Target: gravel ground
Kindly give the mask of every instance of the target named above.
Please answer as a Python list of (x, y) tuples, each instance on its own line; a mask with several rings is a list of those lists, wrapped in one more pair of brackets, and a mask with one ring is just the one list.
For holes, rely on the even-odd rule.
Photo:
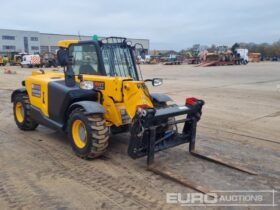
[[(203, 116), (198, 126), (197, 149), (209, 154), (222, 156), (226, 160), (239, 163), (248, 168), (257, 172), (259, 176), (253, 176), (213, 163), (193, 157), (187, 151), (187, 147), (184, 145), (156, 154), (157, 165), (163, 165), (176, 175), (186, 177), (198, 184), (213, 190), (275, 190), (280, 192), (280, 94), (277, 90), (277, 86), (280, 82), (280, 63), (251, 63), (245, 66), (196, 67), (189, 65), (170, 66), (156, 65), (141, 65), (141, 69), (145, 78), (159, 77), (164, 79), (164, 84), (160, 87), (150, 87), (151, 92), (159, 92), (166, 93), (172, 97), (176, 103), (183, 104), (186, 97), (193, 96), (204, 99), (206, 103), (203, 110)], [(109, 149), (105, 156), (99, 159), (91, 161), (82, 160), (74, 155), (67, 140), (66, 136), (41, 126), (36, 131), (28, 132), (19, 131), (14, 122), (10, 97), (12, 91), (20, 86), (22, 80), (31, 73), (32, 69), (25, 69), (7, 66), (0, 68), (0, 168), (0, 209), (188, 209), (198, 209), (202, 207), (183, 207), (178, 204), (166, 204), (166, 193), (189, 193), (195, 191), (146, 170), (145, 159), (132, 160), (126, 154), (126, 145), (128, 138), (128, 134), (123, 134), (111, 137)], [(207, 207), (215, 209), (269, 209), (274, 207)], [(4, 68), (15, 70), (18, 74), (4, 74)], [(275, 202), (279, 204), (280, 196), (276, 193)], [(272, 198), (267, 198), (269, 204)]]

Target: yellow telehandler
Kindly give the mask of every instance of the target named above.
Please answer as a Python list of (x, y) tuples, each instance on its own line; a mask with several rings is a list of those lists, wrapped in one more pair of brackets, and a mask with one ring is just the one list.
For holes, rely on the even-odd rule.
[[(168, 104), (171, 99), (168, 95), (156, 93), (150, 93), (146, 85), (150, 81), (154, 87), (162, 84), (162, 79), (156, 78), (143, 80), (141, 72), (137, 68), (134, 55), (135, 46), (130, 45), (125, 38), (110, 37), (102, 40), (89, 41), (69, 40), (60, 41), (57, 56), (60, 65), (64, 67), (64, 72), (55, 72), (35, 71), (22, 82), (23, 88), (15, 90), (10, 98), (13, 104), (14, 118), (18, 127), (23, 130), (34, 130), (40, 124), (56, 130), (64, 131), (68, 136), (72, 149), (77, 156), (88, 159), (98, 157), (106, 151), (110, 134), (130, 131), (131, 135), (128, 146), (128, 155), (134, 159), (146, 156), (148, 167), (153, 163), (155, 153), (181, 144), (188, 143), (191, 154), (211, 160), (212, 159), (195, 152), (196, 127), (201, 117), (204, 101), (191, 97), (186, 99), (184, 105)], [(183, 124), (181, 132), (177, 126), (179, 122)], [(184, 116), (177, 120), (176, 116)], [(154, 170), (155, 174), (160, 172)]]
[[(14, 104), (14, 114), (16, 123), (21, 130), (33, 130), (40, 124), (59, 130), (65, 131), (68, 135), (73, 151), (79, 156), (85, 158), (92, 158), (97, 157), (104, 153), (108, 145), (109, 132), (116, 133), (130, 130), (131, 136), (128, 148), (128, 153), (131, 157), (136, 158), (148, 155), (150, 162), (155, 152), (187, 142), (194, 146), (196, 123), (200, 119), (203, 101), (193, 98), (188, 98), (183, 106), (174, 105), (168, 106), (167, 102), (172, 100), (167, 95), (150, 93), (145, 83), (150, 81), (155, 86), (161, 85), (162, 80), (158, 78), (143, 80), (137, 69), (133, 52), (135, 47), (128, 44), (125, 38), (112, 37), (99, 41), (89, 41), (67, 40), (58, 42), (60, 49), (57, 54), (60, 65), (65, 67), (65, 73), (35, 71), (23, 81), (24, 88), (15, 90), (12, 95), (12, 100)], [(180, 133), (175, 128), (177, 123), (184, 123), (184, 130)], [(174, 116), (185, 115), (184, 120), (175, 121)]]

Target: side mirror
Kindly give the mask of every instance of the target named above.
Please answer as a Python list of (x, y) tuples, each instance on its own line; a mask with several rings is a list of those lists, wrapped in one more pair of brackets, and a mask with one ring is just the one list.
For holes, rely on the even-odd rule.
[(60, 66), (64, 67), (67, 66), (68, 62), (68, 50), (66, 49), (59, 49), (57, 52), (57, 58), (60, 65)]
[(155, 78), (153, 79), (152, 80), (152, 85), (154, 86), (158, 86), (162, 85), (163, 81), (163, 79), (159, 78)]
[(163, 81), (163, 79), (159, 78), (155, 78), (151, 79), (147, 79), (143, 81), (146, 82), (152, 82), (153, 87), (154, 86), (158, 86), (162, 85)]

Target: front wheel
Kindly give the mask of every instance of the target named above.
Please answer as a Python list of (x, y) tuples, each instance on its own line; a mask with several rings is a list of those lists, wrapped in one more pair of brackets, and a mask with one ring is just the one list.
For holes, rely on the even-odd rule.
[(96, 158), (104, 154), (108, 146), (109, 133), (109, 129), (106, 125), (106, 122), (102, 114), (86, 114), (83, 109), (75, 109), (70, 115), (69, 119), (68, 130), (68, 135), (72, 149), (77, 156), (84, 158)]

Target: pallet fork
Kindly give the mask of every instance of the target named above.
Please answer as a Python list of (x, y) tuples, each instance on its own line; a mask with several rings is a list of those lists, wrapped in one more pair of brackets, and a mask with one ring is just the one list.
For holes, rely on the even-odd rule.
[[(185, 106), (173, 106), (166, 108), (157, 110), (151, 109), (145, 109), (145, 114), (139, 117), (135, 127), (142, 127), (142, 137), (140, 140), (137, 132), (132, 132), (132, 133), (128, 150), (128, 154), (133, 158), (137, 158), (147, 156), (147, 169), (157, 174), (181, 184), (185, 186), (206, 194), (210, 192), (208, 188), (198, 185), (183, 177), (173, 173), (163, 167), (159, 167), (154, 161), (155, 153), (173, 147), (186, 143), (189, 143), (189, 151), (191, 155), (209, 161), (252, 175), (257, 175), (257, 173), (251, 170), (247, 169), (236, 163), (230, 163), (225, 161), (220, 158), (205, 155), (195, 150), (197, 122), (200, 120), (202, 107), (204, 105), (204, 101), (193, 98), (187, 98)], [(166, 126), (176, 125), (180, 123), (184, 123), (182, 133), (178, 133), (177, 131), (167, 131), (164, 136), (158, 136), (158, 129)], [(175, 120), (165, 123), (163, 119), (171, 118), (180, 115), (187, 115), (185, 119)]]

